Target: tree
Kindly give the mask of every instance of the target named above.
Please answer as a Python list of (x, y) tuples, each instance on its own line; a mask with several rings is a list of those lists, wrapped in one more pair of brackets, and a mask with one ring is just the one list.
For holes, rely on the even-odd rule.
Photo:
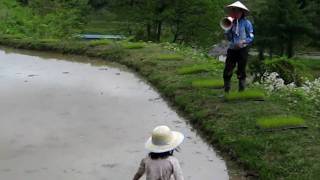
[(223, 11), (224, 1), (200, 0), (196, 1), (190, 0), (176, 0), (171, 9), (171, 12), (169, 16), (168, 23), (170, 24), (172, 31), (174, 35), (173, 42), (177, 42), (178, 41), (190, 44), (200, 44), (205, 45), (212, 44), (213, 41), (217, 39), (219, 32), (222, 32), (218, 24), (220, 19), (223, 17)]
[(21, 3), (23, 5), (28, 5), (28, 0), (17, 0), (17, 2)]
[(88, 3), (90, 6), (96, 9), (99, 9), (104, 7), (108, 5), (111, 1), (109, 0), (89, 0)]
[[(3, 19), (0, 24), (2, 27), (0, 31), (4, 32), (8, 34), (12, 34), (31, 37), (38, 38), (50, 38), (54, 37), (65, 38), (71, 37), (75, 34), (79, 32), (85, 21), (86, 13), (89, 7), (88, 4), (88, 0), (27, 0), (29, 1), (21, 0), (4, 0), (4, 4), (8, 9), (8, 14), (10, 14)], [(21, 3), (27, 3), (22, 5), (21, 7)]]
[(269, 0), (263, 2), (264, 5), (256, 14), (255, 20), (257, 33), (257, 44), (260, 49), (265, 49), (266, 47), (270, 49), (271, 54), (275, 51), (281, 56), (285, 54), (290, 58), (293, 57), (295, 48), (298, 43), (303, 43), (304, 39), (310, 30), (311, 29), (311, 25), (306, 16), (304, 10), (307, 6), (302, 6), (301, 1), (283, 0)]
[(131, 23), (131, 27), (130, 30), (135, 30), (138, 35), (138, 38), (145, 40), (150, 40), (160, 42), (164, 37), (166, 41), (171, 40), (174, 42), (193, 44), (201, 44), (205, 46), (211, 45), (215, 39), (216, 41), (221, 31), (218, 24), (223, 15), (223, 8), (226, 0), (168, 0), (119, 0), (109, 4), (109, 8), (118, 15), (121, 19)]
[(320, 23), (319, 19), (320, 15), (320, 1), (318, 0), (310, 0), (307, 5), (308, 5), (307, 11), (308, 11), (310, 15), (308, 17), (310, 20), (313, 26), (313, 28), (310, 33), (311, 38), (312, 36), (312, 40), (310, 44), (310, 45), (314, 47), (320, 48)]

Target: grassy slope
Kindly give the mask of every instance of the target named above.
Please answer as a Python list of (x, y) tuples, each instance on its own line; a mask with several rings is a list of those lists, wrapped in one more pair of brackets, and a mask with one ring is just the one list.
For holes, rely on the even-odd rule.
[[(126, 49), (117, 43), (111, 43), (107, 45), (95, 46), (91, 46), (86, 42), (70, 42), (66, 43), (57, 41), (40, 41), (21, 39), (14, 40), (13, 37), (6, 38), (0, 37), (0, 43), (14, 47), (41, 50), (51, 50), (66, 53), (72, 53), (98, 57), (108, 60), (115, 61), (126, 65), (135, 70), (147, 79), (153, 85), (176, 107), (184, 114), (187, 118), (207, 139), (211, 143), (216, 147), (242, 165), (245, 169), (250, 170), (251, 174), (259, 174), (259, 179), (316, 179), (320, 174), (320, 145), (319, 141), (320, 133), (319, 119), (311, 112), (306, 109), (302, 111), (300, 106), (295, 109), (288, 109), (286, 102), (282, 100), (270, 98), (265, 101), (245, 101), (227, 102), (219, 97), (222, 93), (222, 89), (196, 88), (192, 88), (192, 81), (203, 78), (221, 79), (223, 65), (213, 60), (201, 60), (194, 58), (184, 56), (184, 60), (159, 60), (154, 57), (160, 54), (174, 53), (165, 49), (160, 45), (156, 44), (146, 44), (144, 48), (138, 49)], [(265, 132), (256, 128), (256, 122), (257, 118), (272, 115), (285, 115), (283, 114), (297, 115), (303, 117), (306, 121), (306, 125), (310, 127), (305, 130), (294, 130), (270, 132)], [(199, 73), (179, 74), (177, 69), (203, 63), (207, 63), (211, 67), (209, 71), (200, 71)]]
[(128, 29), (128, 25), (126, 22), (122, 22), (118, 20), (117, 16), (115, 14), (103, 9), (99, 10), (95, 10), (94, 12), (90, 12), (90, 13), (87, 18), (87, 23), (83, 29), (83, 33), (92, 34), (116, 34), (127, 35)]
[(320, 59), (309, 59), (297, 58), (293, 60), (293, 61), (303, 65), (309, 70), (314, 77), (320, 77)]

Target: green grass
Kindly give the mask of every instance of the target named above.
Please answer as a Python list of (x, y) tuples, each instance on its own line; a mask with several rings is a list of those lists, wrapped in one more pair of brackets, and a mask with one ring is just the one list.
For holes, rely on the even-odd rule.
[(211, 63), (207, 63), (205, 64), (198, 64), (191, 66), (183, 67), (178, 69), (177, 72), (178, 74), (182, 75), (191, 74), (195, 74), (205, 72), (215, 71), (217, 68), (216, 64)]
[(161, 55), (157, 55), (155, 58), (155, 59), (160, 60), (176, 61), (179, 61), (184, 59), (184, 57), (180, 55), (176, 54), (159, 54)]
[(300, 64), (306, 67), (308, 72), (309, 72), (314, 76), (312, 77), (316, 78), (320, 77), (320, 59), (308, 59), (296, 58), (292, 60), (294, 62), (298, 64)]
[(102, 20), (100, 21), (90, 21), (86, 27), (84, 28), (83, 33), (92, 34), (120, 34), (124, 35), (125, 31), (126, 33), (125, 27), (126, 29), (126, 25), (117, 21), (110, 21)]
[(39, 42), (46, 43), (56, 43), (60, 41), (61, 40), (55, 39), (43, 39), (39, 40)]
[(94, 41), (89, 41), (88, 44), (90, 47), (101, 46), (109, 45), (111, 42), (110, 40), (92, 40)]
[(121, 46), (125, 49), (141, 49), (145, 47), (146, 46), (145, 43), (141, 42), (134, 42), (136, 43), (132, 42), (121, 42)]
[(267, 129), (270, 128), (277, 128), (290, 127), (294, 127), (304, 125), (305, 121), (301, 118), (292, 116), (274, 116), (276, 117), (271, 117), (261, 118), (257, 120), (257, 125), (258, 127)]
[(224, 82), (222, 80), (212, 79), (200, 79), (192, 81), (192, 87), (201, 88), (223, 88), (224, 86)]
[(265, 96), (263, 92), (262, 91), (254, 90), (245, 90), (247, 91), (239, 92), (231, 92), (227, 94), (226, 93), (225, 100), (229, 101), (240, 100), (264, 100), (265, 98)]

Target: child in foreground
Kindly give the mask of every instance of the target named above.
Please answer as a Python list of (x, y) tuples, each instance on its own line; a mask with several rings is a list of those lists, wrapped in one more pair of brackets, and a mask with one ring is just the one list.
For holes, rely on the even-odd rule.
[(184, 180), (181, 169), (179, 161), (173, 155), (174, 152), (183, 141), (184, 137), (183, 133), (172, 131), (166, 126), (157, 126), (153, 131), (151, 136), (145, 144), (145, 148), (150, 152), (148, 156), (141, 161), (140, 166), (138, 170), (133, 179), (134, 180), (139, 180), (146, 172), (146, 180)]

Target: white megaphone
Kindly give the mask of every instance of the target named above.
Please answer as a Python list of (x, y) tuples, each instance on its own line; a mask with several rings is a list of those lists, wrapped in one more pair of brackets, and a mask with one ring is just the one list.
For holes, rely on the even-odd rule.
[(225, 30), (226, 31), (231, 29), (233, 24), (234, 18), (232, 17), (225, 17), (221, 19), (220, 24), (221, 28)]

